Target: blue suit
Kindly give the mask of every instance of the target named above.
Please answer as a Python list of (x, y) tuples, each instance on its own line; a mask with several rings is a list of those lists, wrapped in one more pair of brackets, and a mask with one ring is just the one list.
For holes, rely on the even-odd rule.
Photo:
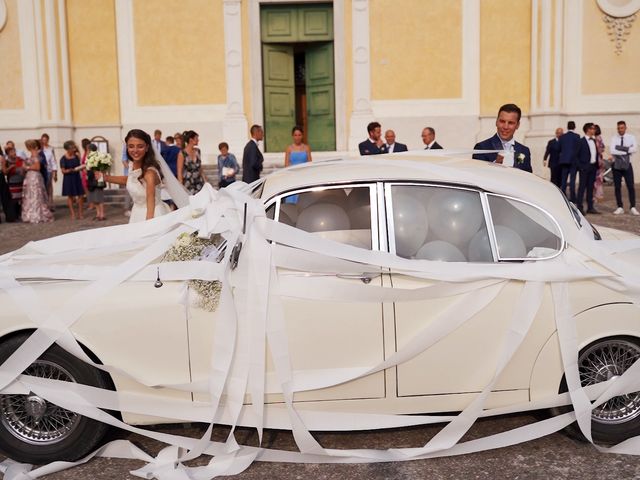
[(360, 156), (368, 155), (372, 155), (383, 154), (387, 153), (387, 148), (386, 144), (381, 145), (383, 146), (378, 147), (376, 143), (373, 142), (369, 139), (368, 139), (358, 144)]
[[(586, 190), (587, 204), (588, 211), (593, 212), (593, 193), (595, 180), (598, 167), (598, 155), (594, 140), (590, 140), (584, 137), (578, 141), (577, 167), (580, 172), (578, 194), (576, 203), (581, 212), (583, 209), (583, 201)], [(596, 159), (595, 163), (590, 163), (591, 159), (591, 152), (588, 141), (592, 141), (596, 150)]]
[(181, 151), (180, 148), (174, 145), (166, 145), (166, 143), (160, 153), (163, 158), (166, 162), (174, 175), (177, 179), (177, 163), (178, 155)]
[(566, 196), (567, 179), (569, 181), (569, 200), (576, 203), (576, 187), (575, 183), (577, 171), (577, 157), (579, 148), (580, 136), (572, 131), (568, 131), (561, 136), (559, 140), (560, 144), (560, 152), (559, 163), (562, 168), (561, 177), (561, 189)]
[(555, 185), (560, 188), (562, 180), (562, 168), (559, 162), (560, 158), (560, 144), (559, 139), (555, 138), (548, 142), (545, 152), (544, 156), (544, 160), (548, 159), (548, 166), (550, 170), (551, 176), (551, 182)]
[[(514, 154), (516, 158), (520, 154), (524, 154), (524, 159), (522, 163), (518, 163), (516, 159), (514, 162), (514, 167), (528, 172), (532, 172), (531, 157), (529, 148), (517, 142), (514, 142)], [(490, 138), (478, 143), (474, 146), (474, 150), (503, 150), (502, 142), (497, 133), (492, 137)], [(482, 154), (474, 154), (471, 158), (491, 162), (495, 162), (497, 158), (497, 153), (484, 153)]]

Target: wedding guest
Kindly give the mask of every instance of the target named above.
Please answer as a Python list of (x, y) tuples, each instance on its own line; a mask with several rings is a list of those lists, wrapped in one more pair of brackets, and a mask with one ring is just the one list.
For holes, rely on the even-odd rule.
[(520, 124), (521, 110), (516, 104), (505, 104), (500, 107), (496, 121), (496, 134), (488, 139), (478, 143), (474, 146), (474, 150), (500, 150), (505, 153), (490, 153), (474, 154), (472, 158), (485, 161), (508, 165), (525, 171), (532, 172), (530, 157), (530, 151), (528, 147), (515, 141), (514, 135)]
[(168, 136), (165, 138), (165, 142), (167, 146), (170, 146), (175, 144), (174, 137), (172, 136)]
[[(47, 163), (45, 155), (42, 149), (40, 140), (36, 139), (35, 140), (37, 147), (37, 152), (40, 163), (40, 172), (43, 178), (45, 186), (45, 191), (49, 179), (49, 175), (47, 167)], [(49, 208), (48, 195), (46, 199), (47, 208)]]
[(548, 142), (546, 148), (543, 159), (544, 165), (550, 169), (550, 180), (555, 186), (561, 187), (562, 168), (559, 163), (560, 151), (560, 142), (559, 140), (563, 133), (563, 129), (558, 127), (555, 131), (555, 137)]
[(180, 155), (181, 149), (178, 145), (172, 144), (167, 143), (167, 144), (161, 153), (161, 155), (169, 167), (174, 176), (177, 178), (177, 168), (178, 156)]
[(236, 176), (239, 170), (239, 165), (235, 156), (231, 153), (229, 153), (229, 145), (225, 142), (221, 142), (218, 147), (220, 152), (217, 158), (218, 171), (219, 175), (219, 188), (223, 188), (236, 181)]
[(24, 167), (24, 160), (17, 156), (15, 147), (11, 146), (5, 149), (7, 170), (7, 180), (14, 210), (13, 217), (17, 220), (21, 218), (21, 207), (23, 188), (24, 176), (26, 171)]
[(166, 145), (164, 141), (162, 139), (162, 134), (161, 130), (157, 129), (154, 132), (154, 137), (152, 141), (152, 144), (156, 150), (160, 153), (162, 152)]
[(631, 155), (637, 152), (638, 146), (635, 137), (627, 132), (627, 126), (625, 121), (619, 121), (617, 124), (617, 134), (612, 137), (609, 148), (613, 159), (613, 164), (612, 168), (617, 206), (617, 208), (613, 213), (617, 215), (624, 213), (621, 190), (622, 179), (624, 178), (628, 191), (630, 206), (629, 213), (636, 216), (640, 214), (635, 207), (635, 194), (634, 177), (631, 159)]
[(251, 138), (244, 147), (242, 161), (242, 169), (243, 173), (242, 177), (242, 181), (246, 183), (252, 183), (260, 178), (260, 173), (263, 168), (263, 156), (259, 148), (259, 143), (264, 137), (264, 129), (259, 125), (255, 124), (251, 126), (250, 131)]
[(40, 140), (42, 151), (45, 157), (48, 177), (46, 188), (47, 191), (49, 208), (53, 211), (55, 210), (53, 199), (53, 183), (58, 181), (57, 172), (58, 169), (54, 149), (49, 143), (50, 138), (47, 133), (43, 133)]
[(199, 136), (194, 130), (189, 130), (182, 134), (184, 145), (184, 149), (178, 154), (177, 165), (177, 178), (187, 189), (192, 194), (196, 194), (203, 188), (206, 181), (206, 177), (203, 170), (200, 151), (197, 147), (199, 142)]
[[(121, 156), (121, 160), (123, 167), (123, 172), (125, 177), (128, 176), (129, 170), (129, 161), (127, 153), (127, 147), (125, 142), (123, 142), (122, 147)], [(129, 218), (131, 214), (132, 203), (132, 199), (129, 195), (125, 195), (124, 216)], [(125, 188), (124, 185), (120, 185), (119, 188)]]
[(436, 133), (432, 127), (425, 127), (422, 131), (421, 137), (423, 142), (425, 146), (425, 150), (440, 149), (444, 148), (435, 140)]
[(6, 152), (8, 148), (14, 148), (15, 150), (16, 156), (24, 160), (28, 158), (30, 158), (29, 157), (28, 153), (24, 150), (17, 148), (15, 144), (12, 140), (8, 140), (5, 145), (5, 152)]
[(377, 122), (372, 122), (367, 125), (368, 138), (359, 144), (359, 151), (360, 155), (374, 155), (387, 153), (386, 145), (384, 143), (381, 137), (381, 125)]
[(597, 214), (601, 213), (594, 208), (593, 199), (593, 192), (598, 164), (598, 153), (595, 138), (595, 127), (593, 123), (589, 122), (583, 125), (584, 136), (580, 139), (578, 154), (579, 186), (576, 206), (584, 214), (583, 201), (586, 191), (587, 214)]
[(160, 166), (153, 151), (151, 136), (142, 130), (134, 129), (129, 131), (125, 139), (127, 150), (127, 157), (131, 164), (131, 169), (128, 176), (119, 176), (104, 174), (104, 181), (121, 185), (125, 185), (133, 201), (133, 206), (128, 223), (137, 223), (170, 213), (170, 209), (161, 199), (161, 186), (163, 177)]
[(76, 212), (74, 209), (74, 203), (77, 204), (77, 218), (83, 219), (83, 206), (84, 190), (80, 173), (83, 167), (78, 156), (78, 150), (76, 145), (72, 140), (64, 142), (63, 146), (65, 153), (60, 161), (60, 169), (63, 175), (62, 191), (62, 195), (67, 197), (67, 204), (72, 220), (76, 219)]
[(595, 201), (603, 200), (604, 196), (604, 190), (603, 186), (604, 180), (604, 161), (605, 145), (602, 136), (600, 127), (596, 123), (595, 128), (595, 133), (596, 145), (598, 153), (598, 169), (596, 174), (596, 178), (594, 186), (594, 197)]
[[(88, 138), (83, 138), (81, 141), (81, 145), (83, 152), (81, 158), (81, 164), (83, 167), (86, 163), (86, 158), (89, 152), (88, 148), (91, 142)], [(87, 174), (86, 169), (82, 168), (80, 171), (81, 180), (85, 196), (88, 191), (87, 184)], [(92, 205), (89, 205), (89, 208), (92, 208)]]
[[(104, 212), (104, 192), (105, 184), (103, 174), (89, 169), (87, 172), (87, 180), (88, 188), (87, 201), (95, 205), (96, 214), (93, 220), (103, 221), (106, 220)], [(97, 151), (97, 146), (93, 143), (89, 145), (89, 151), (93, 152)]]
[(309, 146), (303, 143), (303, 139), (304, 133), (301, 127), (295, 126), (292, 130), (292, 137), (293, 143), (288, 146), (285, 151), (285, 159), (284, 163), (286, 167), (312, 161), (311, 154), (311, 150)]
[(567, 185), (569, 188), (569, 200), (574, 203), (576, 202), (576, 187), (577, 163), (577, 159), (580, 137), (575, 131), (576, 126), (574, 121), (567, 122), (567, 131), (559, 138), (560, 146), (560, 152), (559, 163), (562, 167), (561, 178), (561, 190), (567, 196)]
[(182, 133), (178, 132), (173, 135), (175, 145), (181, 149), (184, 148), (183, 136)]
[(0, 203), (4, 212), (6, 222), (14, 222), (16, 219), (15, 208), (11, 197), (11, 193), (5, 176), (8, 176), (9, 170), (8, 161), (5, 159), (3, 150), (0, 147)]
[(388, 153), (404, 152), (408, 151), (407, 145), (402, 143), (396, 142), (396, 136), (394, 130), (387, 130), (385, 133), (385, 140), (386, 144), (385, 145)]
[(42, 176), (40, 170), (39, 146), (37, 140), (27, 140), (25, 144), (30, 156), (25, 162), (26, 173), (23, 185), (22, 218), (22, 222), (35, 223), (40, 223), (53, 221), (53, 216), (47, 206), (47, 198), (45, 184)]

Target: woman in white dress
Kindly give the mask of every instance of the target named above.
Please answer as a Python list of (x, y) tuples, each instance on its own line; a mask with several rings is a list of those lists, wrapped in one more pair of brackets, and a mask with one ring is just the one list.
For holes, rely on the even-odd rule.
[(137, 129), (129, 130), (125, 140), (128, 160), (133, 163), (127, 176), (104, 175), (104, 181), (125, 186), (133, 201), (129, 223), (141, 222), (169, 213), (170, 209), (161, 199), (161, 192), (162, 175), (160, 166), (157, 161), (151, 145), (151, 138), (145, 131)]

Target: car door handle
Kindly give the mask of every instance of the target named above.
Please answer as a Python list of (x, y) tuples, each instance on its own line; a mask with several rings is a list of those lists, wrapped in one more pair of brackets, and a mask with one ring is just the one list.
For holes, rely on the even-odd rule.
[(369, 273), (365, 272), (360, 274), (336, 274), (336, 278), (347, 279), (360, 279), (363, 283), (368, 284), (376, 277), (380, 276), (380, 273)]

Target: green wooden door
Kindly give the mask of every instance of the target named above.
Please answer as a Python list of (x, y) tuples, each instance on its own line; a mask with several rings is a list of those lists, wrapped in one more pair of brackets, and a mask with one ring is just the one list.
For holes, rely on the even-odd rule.
[(312, 150), (319, 151), (332, 151), (336, 149), (335, 126), (334, 60), (333, 55), (333, 42), (310, 45), (306, 48), (305, 54), (306, 72), (307, 120), (307, 134), (308, 142)]
[(291, 129), (295, 124), (295, 109), (294, 62), (293, 46), (285, 45), (263, 44), (263, 70), (264, 92), (265, 140), (265, 149), (270, 152), (279, 151), (284, 151), (287, 145), (291, 144)]

